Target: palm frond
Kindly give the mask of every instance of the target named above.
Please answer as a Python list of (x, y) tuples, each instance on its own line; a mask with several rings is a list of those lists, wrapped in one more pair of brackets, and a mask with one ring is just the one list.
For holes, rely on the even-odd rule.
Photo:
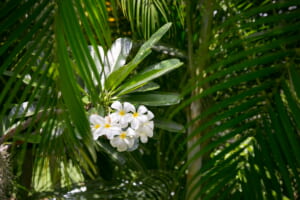
[(170, 11), (168, 8), (168, 2), (164, 0), (163, 1), (153, 0), (147, 0), (143, 1), (137, 0), (128, 0), (130, 1), (123, 0), (119, 0), (119, 3), (125, 16), (127, 17), (130, 23), (132, 32), (137, 35), (145, 39), (149, 39), (150, 35), (154, 33), (157, 28), (170, 21)]
[(201, 135), (196, 143), (188, 149), (189, 153), (200, 145), (201, 149), (188, 162), (182, 170), (182, 175), (188, 166), (199, 158), (203, 158), (203, 165), (192, 180), (193, 186), (191, 193), (197, 191), (197, 197), (204, 199), (216, 198), (221, 199), (226, 199), (230, 196), (245, 199), (271, 199), (282, 198), (297, 199), (299, 195), (299, 152), (299, 99), (296, 92), (299, 87), (295, 81), (299, 75), (297, 45), (299, 41), (299, 2), (295, 1), (273, 3), (269, 2), (257, 8), (248, 8), (226, 19), (224, 23), (214, 28), (215, 37), (210, 41), (210, 66), (197, 76), (198, 84), (191, 84), (184, 91), (186, 95), (196, 88), (203, 88), (202, 92), (186, 100), (174, 111), (172, 115), (178, 112), (184, 107), (197, 100), (204, 101), (206, 97), (212, 100), (211, 105), (190, 123), (195, 124), (201, 121), (200, 126), (193, 131), (186, 141)]
[(166, 199), (172, 199), (176, 195), (176, 191), (173, 190), (172, 185), (174, 179), (172, 174), (168, 174), (164, 172), (158, 171), (149, 171), (149, 174), (134, 174), (134, 178), (125, 174), (121, 175), (118, 179), (111, 181), (105, 181), (101, 179), (97, 179), (78, 185), (73, 185), (73, 189), (66, 188), (58, 190), (54, 193), (46, 192), (36, 193), (34, 196), (35, 199), (40, 199), (44, 197), (50, 197), (52, 196), (57, 198), (72, 199), (117, 199), (157, 199), (161, 200)]
[[(68, 163), (70, 159), (76, 166), (82, 166), (92, 176), (95, 172), (92, 161), (96, 157), (86, 113), (85, 106), (82, 101), (82, 94), (87, 92), (83, 89), (87, 88), (93, 104), (99, 103), (99, 95), (102, 91), (94, 85), (93, 78), (97, 79), (100, 84), (100, 76), (93, 77), (91, 73), (98, 74), (97, 69), (88, 49), (88, 45), (96, 46), (102, 44), (106, 49), (111, 45), (110, 30), (108, 25), (105, 1), (33, 1), (21, 1), (17, 2), (9, 1), (1, 2), (1, 42), (0, 55), (2, 60), (0, 71), (1, 75), (0, 114), (3, 130), (0, 134), (2, 143), (10, 144), (17, 153), (21, 149), (31, 148), (35, 149), (34, 158), (37, 168), (41, 168), (46, 163), (43, 159), (56, 160), (51, 164), (51, 168), (55, 167), (59, 171), (62, 163)], [(30, 158), (22, 157), (23, 162)], [(101, 59), (98, 51), (99, 61)], [(56, 181), (61, 181), (59, 177)]]

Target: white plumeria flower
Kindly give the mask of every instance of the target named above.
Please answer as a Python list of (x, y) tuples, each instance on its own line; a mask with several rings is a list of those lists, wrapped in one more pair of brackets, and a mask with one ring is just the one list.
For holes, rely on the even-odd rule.
[(102, 132), (102, 128), (103, 128), (105, 122), (104, 118), (96, 114), (92, 114), (89, 118), (89, 120), (91, 124), (91, 128), (93, 136), (93, 139), (96, 140), (101, 136), (105, 134)]
[(141, 105), (136, 112), (135, 108), (134, 111), (132, 115), (131, 123), (131, 127), (136, 130), (137, 129), (138, 129), (140, 125), (148, 120), (147, 112), (148, 112), (147, 108), (145, 106)]
[(116, 100), (111, 106), (116, 111), (109, 115), (104, 118), (98, 115), (94, 114), (90, 116), (89, 120), (90, 120), (93, 137), (95, 140), (99, 137), (104, 135), (110, 140), (110, 144), (114, 147), (120, 152), (125, 151), (131, 151), (135, 150), (138, 146), (139, 140), (143, 143), (148, 142), (148, 138), (153, 137), (154, 124), (153, 120), (154, 114), (144, 106), (140, 105), (137, 110), (133, 105), (127, 102), (122, 103)]
[(117, 122), (120, 124), (121, 128), (125, 128), (127, 127), (129, 122), (131, 121), (132, 117), (132, 113), (129, 112), (135, 112), (135, 109), (133, 105), (127, 102), (124, 102), (123, 106), (119, 101), (115, 101), (111, 106), (112, 108), (116, 110), (116, 112), (112, 113), (110, 116), (112, 120), (113, 121)]
[(110, 117), (111, 116), (106, 116), (104, 119), (104, 123), (102, 129), (101, 127), (101, 132), (102, 134), (107, 136), (108, 139), (111, 139), (116, 135), (120, 134), (122, 130), (118, 123), (112, 121)]
[(139, 137), (141, 142), (143, 143), (147, 143), (148, 141), (148, 137), (153, 137), (153, 133), (154, 125), (153, 121), (147, 121), (143, 123), (142, 123), (140, 127), (136, 130), (136, 133)]
[(127, 150), (128, 149), (132, 148), (135, 142), (136, 134), (134, 130), (130, 128), (126, 129), (128, 130), (123, 131), (119, 134), (110, 140), (110, 144), (114, 147), (116, 147), (119, 152), (122, 152)]

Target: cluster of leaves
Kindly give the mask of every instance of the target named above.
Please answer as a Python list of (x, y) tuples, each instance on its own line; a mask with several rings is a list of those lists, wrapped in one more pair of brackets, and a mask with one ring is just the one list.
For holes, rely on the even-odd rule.
[[(107, 50), (111, 43), (110, 32), (106, 22), (107, 15), (104, 2), (92, 1), (42, 1), (38, 2), (24, 1), (17, 3), (6, 0), (1, 8), (3, 22), (2, 37), (1, 57), (5, 60), (1, 66), (1, 79), (3, 88), (0, 95), (1, 109), (1, 143), (7, 143), (15, 156), (16, 172), (21, 188), (31, 189), (36, 183), (32, 183), (33, 177), (45, 175), (43, 171), (47, 168), (51, 176), (52, 188), (58, 189), (75, 181), (67, 171), (69, 165), (75, 166), (76, 173), (87, 175), (92, 177), (96, 174), (99, 167), (94, 164), (97, 159), (95, 148), (104, 150), (106, 147), (92, 139), (87, 113), (96, 112), (103, 115), (111, 102), (117, 100), (152, 106), (160, 106), (176, 104), (180, 99), (178, 94), (157, 92), (150, 92), (160, 87), (151, 81), (183, 65), (178, 59), (165, 60), (151, 66), (138, 73), (136, 68), (151, 52), (152, 46), (157, 43), (170, 27), (170, 23), (165, 25), (154, 34), (139, 49), (131, 61), (125, 65), (131, 46), (131, 41), (124, 39), (112, 45), (118, 52)], [(172, 124), (161, 123), (156, 126), (168, 129)], [(19, 195), (25, 198), (28, 192), (22, 191)], [(106, 151), (113, 157), (113, 151), (107, 147)], [(20, 12), (10, 12), (13, 10), (20, 10)], [(67, 169), (60, 169), (63, 165)], [(91, 15), (86, 15), (87, 11)], [(106, 165), (105, 161), (101, 165)]]
[[(300, 30), (299, 19), (299, 0), (232, 1), (205, 1), (149, 1), (109, 1), (116, 11), (118, 3), (130, 23), (135, 39), (147, 38), (137, 51), (129, 55), (128, 42), (116, 57), (123, 60), (119, 66), (113, 68), (109, 59), (113, 46), (105, 1), (70, 0), (58, 1), (17, 1), (6, 0), (1, 3), (1, 40), (0, 56), (2, 61), (0, 71), (1, 76), (0, 117), (2, 122), (0, 143), (9, 143), (17, 161), (15, 165), (21, 177), (33, 176), (21, 166), (30, 166), (35, 163), (34, 171), (49, 167), (53, 187), (60, 191), (63, 174), (71, 174), (57, 167), (73, 165), (85, 178), (86, 191), (71, 196), (94, 198), (187, 199), (225, 199), (229, 197), (239, 199), (299, 199), (300, 184), (299, 135), (300, 126), (299, 39)], [(93, 141), (86, 113), (99, 113), (104, 117), (110, 104), (116, 100), (149, 106), (155, 114), (155, 126), (163, 129), (155, 131), (154, 139), (134, 152), (117, 153), (105, 140)], [(172, 31), (165, 46), (157, 43), (169, 28), (170, 24), (162, 25), (167, 21), (176, 20), (182, 23), (172, 23), (179, 30), (185, 25), (181, 32)], [(154, 83), (153, 80), (182, 65), (177, 58), (159, 61), (171, 55), (186, 59), (186, 65), (169, 76)], [(92, 176), (97, 172), (101, 175), (97, 182), (102, 188), (89, 187), (88, 175)], [(184, 130), (181, 126), (172, 122), (173, 118), (187, 125), (188, 135), (168, 133)], [(169, 91), (179, 90), (181, 94), (153, 91), (159, 88)], [(162, 106), (178, 104), (182, 98), (181, 104), (167, 108)], [(69, 184), (73, 183), (72, 176), (68, 176)], [(160, 51), (150, 55), (153, 48)], [(125, 62), (127, 55), (133, 59)], [(107, 74), (106, 66), (112, 67)], [(29, 188), (24, 181), (19, 183)], [(162, 26), (155, 34), (153, 31)]]

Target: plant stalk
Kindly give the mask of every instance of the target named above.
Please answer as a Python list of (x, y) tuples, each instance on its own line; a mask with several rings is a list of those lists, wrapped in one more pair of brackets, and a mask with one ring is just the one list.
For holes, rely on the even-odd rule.
[[(187, 0), (187, 26), (188, 30), (187, 34), (188, 38), (188, 64), (190, 76), (194, 82), (198, 85), (202, 78), (202, 74), (205, 70), (209, 63), (209, 57), (208, 50), (210, 40), (212, 19), (213, 15), (213, 5), (214, 5), (212, 0), (207, 0), (199, 1), (197, 5), (192, 5), (191, 1)], [(188, 138), (190, 138), (188, 142), (188, 162), (192, 161), (188, 167), (187, 180), (187, 189), (186, 200), (199, 200), (201, 199), (199, 194), (202, 188), (196, 186), (200, 180), (201, 175), (198, 174), (201, 169), (203, 164), (205, 155), (195, 157), (197, 153), (201, 151), (205, 146), (207, 144), (197, 144), (202, 135), (206, 133), (200, 132), (195, 134), (195, 130), (204, 122), (202, 120), (198, 120), (191, 125), (188, 130)], [(191, 103), (189, 113), (188, 119), (189, 121), (193, 120), (199, 116), (210, 106), (207, 103), (206, 99), (198, 99)], [(199, 14), (192, 14), (200, 11), (198, 10), (195, 11), (191, 9), (199, 7), (200, 8), (201, 24), (200, 30), (194, 30), (200, 32), (200, 36), (198, 40), (198, 45), (193, 45), (193, 36), (197, 33), (193, 31), (192, 22), (197, 20)], [(210, 86), (207, 84), (200, 87), (196, 87), (191, 95), (196, 96), (200, 94), (202, 90)], [(197, 49), (194, 48), (197, 46)]]

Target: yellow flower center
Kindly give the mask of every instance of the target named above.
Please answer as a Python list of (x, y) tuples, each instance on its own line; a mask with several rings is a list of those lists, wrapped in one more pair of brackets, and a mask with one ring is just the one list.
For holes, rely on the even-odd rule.
[(139, 114), (136, 112), (134, 114), (133, 112), (133, 117), (138, 117)]
[(125, 139), (126, 137), (126, 133), (124, 132), (123, 131), (120, 135), (121, 140), (122, 139)]
[(99, 124), (95, 124), (94, 127), (96, 129), (100, 128), (102, 126)]
[(119, 115), (124, 116), (125, 115), (125, 111), (123, 110), (122, 109), (119, 113)]
[(112, 126), (109, 124), (105, 124), (104, 127), (106, 128), (110, 128)]

